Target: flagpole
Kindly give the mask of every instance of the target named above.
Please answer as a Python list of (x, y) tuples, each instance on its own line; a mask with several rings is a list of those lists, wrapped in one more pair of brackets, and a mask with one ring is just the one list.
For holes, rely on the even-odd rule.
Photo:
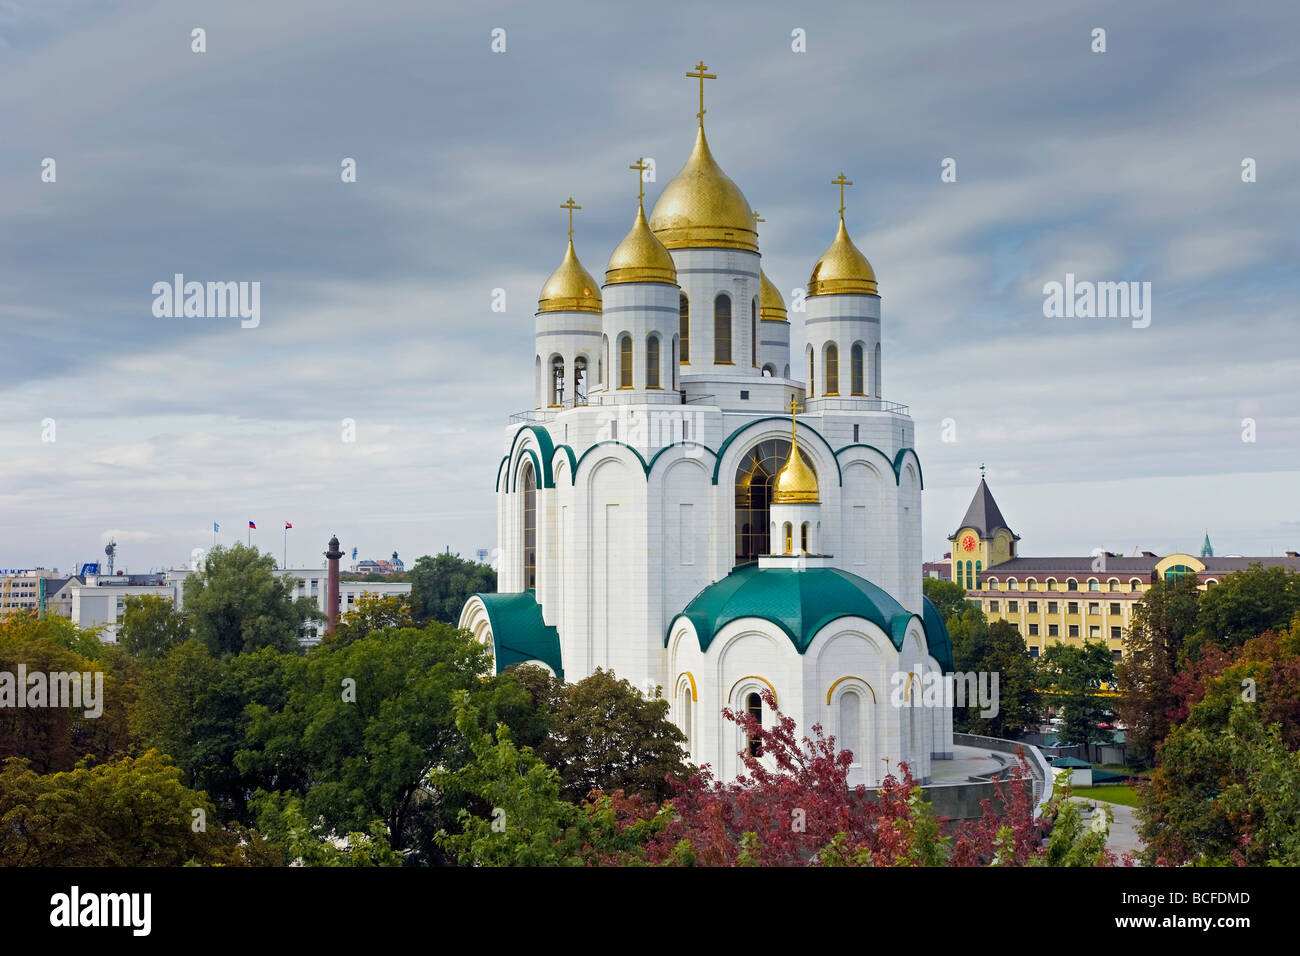
[(248, 537), (248, 545), (251, 549), (251, 532), (252, 528), (251, 523), (247, 531)]
[(283, 529), (284, 541), (284, 555), (282, 569), (287, 569), (287, 526)]

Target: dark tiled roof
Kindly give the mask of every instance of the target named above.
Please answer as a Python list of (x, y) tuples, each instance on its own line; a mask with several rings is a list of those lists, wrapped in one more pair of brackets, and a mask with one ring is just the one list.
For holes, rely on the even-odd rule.
[[(992, 495), (983, 477), (958, 529), (969, 527), (976, 529), (982, 537), (990, 537), (999, 527), (1011, 531)], [(949, 540), (955, 540), (956, 532), (949, 536)]]
[[(981, 573), (980, 579), (990, 576), (999, 577), (1029, 573), (1051, 573), (1096, 576), (1100, 578), (1134, 573), (1151, 575), (1162, 556), (1124, 557), (1106, 556), (1103, 570), (1094, 570), (1094, 556), (1067, 557), (1018, 557), (988, 568)], [(1253, 564), (1271, 567), (1278, 566), (1300, 571), (1300, 558), (1288, 557), (1242, 557), (1238, 558), (1210, 557), (1198, 560), (1206, 566), (1203, 574), (1225, 574), (1247, 569)]]

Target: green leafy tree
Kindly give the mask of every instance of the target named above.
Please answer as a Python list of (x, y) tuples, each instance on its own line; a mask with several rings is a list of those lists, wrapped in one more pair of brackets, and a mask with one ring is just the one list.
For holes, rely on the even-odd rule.
[(173, 647), (164, 657), (152, 663), (141, 678), (139, 699), (132, 713), (132, 726), (143, 743), (169, 754), (183, 774), (188, 786), (208, 792), (226, 816), (250, 824), (249, 799), (255, 790), (301, 787), (306, 771), (287, 759), (258, 765), (267, 773), (242, 773), (235, 765), (235, 755), (246, 746), (250, 704), (272, 711), (282, 711), (291, 691), (304, 679), (304, 659), (269, 648), (228, 658), (214, 657), (203, 644), (193, 639)]
[(455, 625), (465, 603), (473, 593), (491, 593), (496, 591), (496, 572), (489, 566), (444, 553), (433, 556), (421, 556), (407, 573), (412, 586), (411, 602), (414, 619), (418, 622), (432, 620)]
[(231, 549), (216, 547), (209, 552), (202, 570), (188, 577), (184, 589), (184, 608), (193, 623), (193, 634), (215, 655), (232, 655), (265, 647), (291, 652), (299, 651), (302, 628), (309, 620), (323, 620), (315, 601), (306, 597), (294, 599), (292, 593), (296, 580), (277, 575), (274, 557), (236, 543)]
[(957, 670), (998, 675), (998, 689), (997, 712), (989, 717), (981, 717), (981, 708), (972, 701), (967, 702), (965, 713), (959, 715), (971, 733), (1012, 739), (1037, 724), (1041, 713), (1041, 695), (1038, 671), (1018, 630), (1007, 621), (997, 620), (983, 630), (975, 628), (963, 651), (967, 661)]
[(173, 601), (159, 595), (127, 596), (119, 640), (121, 645), (132, 657), (142, 660), (156, 659), (166, 653), (169, 648), (190, 638), (190, 626), (185, 614), (176, 609)]
[(279, 858), (255, 832), (222, 826), (208, 795), (182, 786), (180, 771), (152, 749), (138, 758), (128, 757), (96, 766), (85, 760), (69, 771), (38, 775), (24, 759), (8, 759), (0, 772), (0, 866), (179, 866), (188, 863), (231, 865), (274, 865)]
[(282, 850), (284, 864), (327, 867), (355, 867), (402, 866), (402, 854), (390, 848), (385, 827), (382, 820), (372, 821), (366, 832), (354, 831), (341, 838), (324, 831), (320, 824), (312, 825), (304, 815), (301, 798), (281, 793), (265, 793), (255, 801), (258, 828), (270, 842)]
[(593, 674), (573, 684), (555, 683), (550, 699), (551, 715), (548, 735), (537, 745), (537, 755), (560, 773), (562, 797), (576, 803), (593, 791), (618, 791), (664, 800), (673, 792), (667, 778), (683, 779), (694, 770), (685, 761), (683, 732), (668, 718), (669, 702), (661, 696), (646, 697), (626, 680), (618, 679), (612, 672), (597, 668)]
[(1039, 659), (1040, 674), (1054, 698), (1061, 706), (1062, 725), (1060, 737), (1063, 743), (1086, 745), (1111, 742), (1113, 735), (1097, 725), (1110, 719), (1112, 710), (1101, 693), (1102, 685), (1114, 680), (1114, 667), (1111, 651), (1101, 641), (1089, 641), (1080, 646), (1052, 644)]
[(284, 767), (292, 777), (302, 767), (303, 781), (293, 792), (303, 797), (303, 814), (332, 833), (367, 832), (372, 820), (383, 820), (391, 849), (407, 851), (408, 862), (430, 862), (432, 832), (452, 821), (463, 804), (457, 794), (440, 793), (429, 786), (428, 777), (435, 768), (454, 770), (469, 759), (469, 747), (456, 726), (452, 699), (455, 691), (466, 690), (489, 721), (508, 720), (526, 709), (527, 697), (516, 682), (485, 678), (490, 662), (486, 649), (464, 630), (436, 624), (374, 633), (343, 646), (321, 645), (306, 659), (305, 678), (293, 688), (282, 710), (251, 703), (247, 746), (234, 759), (241, 773), (272, 778)]
[(1300, 574), (1283, 567), (1264, 567), (1255, 563), (1249, 569), (1226, 575), (1219, 584), (1208, 589), (1200, 598), (1194, 649), (1211, 641), (1225, 647), (1235, 647), (1270, 630), (1283, 630), (1300, 611)]
[(976, 605), (967, 599), (965, 589), (958, 583), (937, 578), (925, 577), (923, 581), (923, 593), (935, 606), (946, 623), (952, 618), (961, 616), (968, 608)]
[(1167, 735), (1178, 700), (1175, 681), (1184, 644), (1195, 631), (1200, 594), (1192, 577), (1188, 576), (1172, 582), (1156, 581), (1135, 607), (1125, 645), (1125, 657), (1115, 668), (1120, 696), (1116, 702), (1116, 711), (1126, 728), (1126, 745), (1146, 762), (1153, 760), (1156, 746)]
[(321, 642), (326, 644), (345, 645), (373, 633), (387, 629), (409, 628), (414, 626), (409, 599), (403, 595), (379, 595), (363, 593), (350, 610), (340, 619), (333, 634), (327, 634)]

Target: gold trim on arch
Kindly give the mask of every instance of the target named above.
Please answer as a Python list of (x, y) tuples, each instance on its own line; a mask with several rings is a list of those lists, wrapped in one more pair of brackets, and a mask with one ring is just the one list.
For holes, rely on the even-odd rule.
[(692, 673), (688, 671), (683, 671), (676, 680), (675, 684), (680, 684), (680, 681), (683, 676), (687, 678), (689, 682), (691, 690), (691, 697), (693, 702), (698, 702), (698, 693), (695, 679)]
[(871, 692), (874, 705), (877, 701), (873, 686), (864, 679), (853, 675), (847, 675), (840, 678), (833, 683), (828, 690), (826, 700), (827, 705), (830, 705), (833, 692), (836, 687), (843, 682), (847, 680), (853, 680), (860, 681)]
[(771, 690), (774, 702), (778, 702), (778, 698), (777, 693), (773, 685), (766, 679), (758, 675), (746, 675), (735, 682), (728, 693), (727, 697), (728, 701), (732, 696), (736, 687), (746, 680), (753, 679), (761, 681)]

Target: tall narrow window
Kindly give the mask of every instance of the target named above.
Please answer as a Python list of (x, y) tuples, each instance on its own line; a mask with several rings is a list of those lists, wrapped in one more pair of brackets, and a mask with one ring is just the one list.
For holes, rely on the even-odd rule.
[(725, 294), (719, 294), (715, 300), (714, 334), (715, 354), (714, 360), (715, 364), (732, 364), (732, 328), (731, 299)]
[(647, 338), (646, 349), (646, 388), (660, 389), (660, 339), (653, 335)]
[(564, 405), (564, 361), (562, 357), (556, 355), (552, 360), (552, 373), (551, 377), (552, 383), (552, 395), (550, 404), (554, 407)]
[(806, 555), (809, 551), (809, 524), (806, 522), (801, 525), (801, 552)]
[(807, 398), (812, 399), (815, 395), (815, 354), (810, 346), (808, 352), (808, 375)]
[(533, 590), (536, 586), (536, 539), (537, 535), (536, 512), (536, 487), (535, 476), (531, 461), (524, 464), (523, 485), (523, 572), (525, 590)]
[(679, 299), (680, 331), (680, 364), (689, 364), (690, 319), (689, 312), (689, 303), (686, 295), (682, 293)]
[(576, 405), (586, 405), (588, 362), (586, 356), (580, 356), (575, 359), (574, 368), (574, 401)]
[[(762, 722), (762, 701), (759, 693), (750, 693), (747, 698), (746, 707), (748, 714), (755, 719), (761, 728)], [(755, 733), (748, 737), (748, 749), (751, 757), (762, 757), (761, 737)]]
[(619, 389), (629, 389), (633, 387), (633, 356), (632, 341), (630, 336), (625, 335), (619, 340), (620, 356), (620, 376)]
[(758, 344), (758, 330), (757, 321), (758, 299), (754, 298), (751, 303), (751, 366), (757, 368)]
[(851, 354), (851, 393), (856, 396), (864, 394), (864, 353), (861, 343), (852, 345)]
[(836, 344), (831, 344), (826, 347), (825, 395), (838, 395), (838, 350)]
[(877, 342), (874, 352), (874, 359), (872, 371), (873, 385), (874, 394), (877, 398), (881, 397), (881, 346)]
[(685, 748), (689, 757), (691, 750), (692, 724), (692, 697), (689, 685), (683, 688), (684, 694), (683, 717), (683, 733), (685, 737)]
[(852, 754), (854, 763), (861, 763), (860, 742), (861, 698), (856, 692), (846, 692), (840, 698), (840, 730), (839, 745), (841, 750), (848, 750)]
[(783, 527), (784, 535), (784, 554), (788, 555), (793, 554), (792, 523), (786, 522)]

